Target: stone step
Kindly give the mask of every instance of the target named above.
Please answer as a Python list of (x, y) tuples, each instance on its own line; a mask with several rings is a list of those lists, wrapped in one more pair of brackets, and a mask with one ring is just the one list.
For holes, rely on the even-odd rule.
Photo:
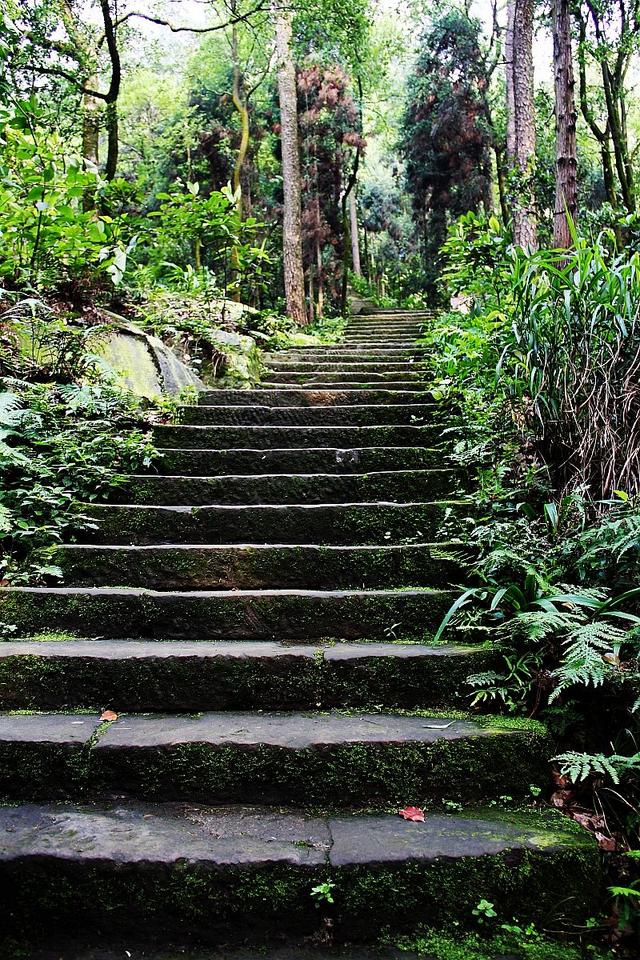
[(461, 500), (395, 504), (386, 502), (343, 504), (312, 504), (190, 507), (184, 506), (148, 506), (92, 504), (82, 505), (82, 513), (93, 519), (98, 529), (81, 531), (82, 540), (110, 544), (208, 544), (227, 544), (236, 542), (278, 544), (361, 545), (435, 542), (442, 524), (449, 515), (461, 511), (469, 516), (473, 511), (473, 503)]
[[(283, 931), (323, 943), (329, 927), (335, 940), (373, 939), (385, 929), (408, 930), (426, 918), (436, 929), (457, 923), (469, 925), (480, 896), (500, 906), (500, 915), (555, 925), (560, 921), (582, 929), (588, 917), (598, 914), (600, 862), (595, 841), (566, 817), (538, 812), (506, 813), (493, 809), (458, 815), (429, 812), (425, 823), (407, 822), (392, 812), (324, 815), (256, 807), (205, 807), (192, 804), (104, 802), (0, 807), (0, 871), (5, 929), (31, 935), (45, 924), (51, 929), (95, 932), (101, 926), (110, 935), (123, 928), (137, 936), (145, 930), (156, 945), (173, 932), (224, 945), (233, 937), (263, 944), (258, 954), (268, 960), (264, 945), (267, 931), (281, 939)], [(330, 882), (331, 905), (311, 895), (312, 889)], [(301, 960), (295, 949), (284, 960)], [(220, 958), (231, 958), (227, 948)]]
[(426, 350), (429, 349), (415, 338), (407, 337), (374, 337), (361, 334), (354, 334), (340, 341), (340, 349), (347, 350), (355, 349), (358, 350), (368, 350), (376, 352), (381, 349), (393, 349), (410, 350), (414, 352), (422, 349)]
[(439, 448), (409, 447), (362, 447), (352, 449), (322, 448), (242, 449), (229, 450), (182, 448), (163, 448), (161, 457), (153, 464), (165, 474), (194, 475), (216, 475), (224, 473), (239, 475), (266, 473), (290, 473), (296, 469), (311, 473), (357, 473), (379, 470), (408, 469), (421, 469), (440, 466), (446, 461), (446, 450)]
[(366, 330), (374, 330), (383, 333), (398, 331), (420, 331), (425, 325), (424, 320), (411, 318), (396, 318), (392, 320), (383, 320), (371, 318), (363, 318), (363, 319), (351, 322), (346, 325), (344, 332), (347, 334), (355, 331)]
[(0, 714), (0, 798), (41, 799), (123, 796), (133, 799), (205, 801), (209, 803), (240, 802), (251, 796), (271, 804), (319, 804), (340, 807), (362, 804), (423, 803), (455, 796), (458, 801), (477, 802), (506, 794), (514, 798), (529, 795), (530, 785), (546, 784), (553, 743), (541, 724), (522, 721), (516, 726), (506, 718), (461, 719), (444, 714), (329, 712), (282, 712), (224, 711), (198, 714), (121, 715), (111, 723), (100, 723), (99, 714), (65, 713)]
[[(349, 369), (340, 368), (327, 370), (312, 366), (307, 370), (301, 368), (284, 370), (271, 368), (267, 368), (266, 374), (279, 382), (313, 386), (315, 382), (328, 383), (362, 383), (371, 386), (402, 382), (419, 382), (423, 384), (426, 378), (425, 371), (408, 369), (408, 365), (397, 365), (398, 369), (385, 371), (380, 369), (368, 371)], [(422, 390), (428, 389), (423, 385)]]
[(345, 329), (345, 334), (348, 335), (355, 332), (376, 332), (382, 335), (389, 333), (401, 332), (418, 333), (423, 329), (424, 323), (411, 320), (398, 320), (391, 322), (385, 322), (372, 320), (364, 321), (348, 323)]
[(181, 423), (192, 425), (266, 425), (333, 426), (396, 425), (441, 420), (441, 409), (433, 403), (416, 403), (406, 406), (398, 404), (362, 404), (307, 406), (273, 406), (261, 405), (257, 396), (255, 406), (239, 405), (228, 406), (214, 405), (183, 406), (179, 410), (179, 419)]
[(396, 362), (411, 362), (417, 360), (423, 361), (430, 356), (423, 347), (407, 348), (380, 348), (372, 352), (365, 347), (351, 348), (344, 345), (339, 346), (313, 349), (304, 349), (292, 348), (280, 351), (276, 353), (264, 354), (265, 361), (273, 360), (278, 361), (297, 359), (306, 361), (319, 360), (331, 361), (338, 359), (350, 360), (354, 362), (373, 362), (378, 360)]
[(369, 362), (360, 360), (350, 361), (325, 359), (307, 361), (294, 358), (289, 360), (285, 358), (281, 360), (269, 360), (264, 363), (268, 370), (277, 373), (302, 372), (323, 373), (336, 371), (363, 374), (376, 373), (381, 374), (393, 372), (411, 371), (413, 374), (417, 368), (422, 374), (421, 360), (396, 361), (378, 360)]
[[(378, 392), (381, 388), (380, 383), (359, 383), (355, 381), (330, 381), (313, 379), (297, 384), (293, 381), (285, 382), (278, 380), (264, 379), (261, 384), (261, 388), (280, 391), (289, 389), (295, 392), (302, 390), (315, 392), (320, 391), (356, 391)], [(386, 381), (383, 385), (384, 390), (408, 392), (415, 392), (417, 397), (424, 397), (428, 392), (423, 382), (417, 381), (397, 380), (399, 381)]]
[(306, 406), (311, 407), (345, 406), (351, 404), (361, 405), (364, 401), (368, 404), (390, 405), (419, 404), (431, 401), (431, 394), (427, 392), (420, 393), (414, 390), (371, 390), (364, 399), (361, 390), (304, 390), (289, 386), (280, 390), (261, 389), (229, 389), (203, 390), (199, 397), (199, 404), (206, 406), (218, 405), (223, 406), (251, 406), (255, 404), (274, 407)]
[[(272, 943), (265, 943), (265, 930), (261, 934), (259, 942), (242, 947), (232, 946), (197, 945), (188, 931), (167, 933), (160, 944), (152, 931), (143, 931), (101, 930), (99, 924), (93, 924), (91, 930), (87, 930), (80, 936), (61, 933), (47, 935), (45, 940), (37, 928), (33, 929), (27, 939), (21, 937), (20, 946), (16, 949), (16, 940), (10, 937), (8, 942), (0, 937), (0, 955), (5, 960), (56, 960), (125, 960), (129, 956), (141, 960), (423, 960), (417, 953), (393, 946), (384, 946), (361, 943), (340, 945), (332, 943), (318, 946), (301, 942), (295, 937), (282, 941), (282, 935)], [(502, 956), (488, 955), (484, 960), (505, 960)]]
[(404, 471), (386, 471), (357, 474), (288, 474), (228, 476), (133, 475), (117, 489), (115, 500), (128, 504), (170, 505), (263, 504), (334, 503), (380, 501), (403, 502), (409, 494), (416, 500), (434, 500), (440, 497), (453, 498), (462, 492), (462, 474), (449, 468)]
[(396, 639), (429, 642), (458, 593), (452, 590), (423, 588), (352, 590), (316, 590), (294, 589), (195, 591), (159, 591), (127, 587), (9, 587), (0, 593), (0, 615), (23, 634), (37, 634), (55, 629), (83, 636), (144, 639), (297, 640), (356, 639), (365, 640)]
[(361, 707), (374, 704), (386, 707), (438, 707), (466, 702), (468, 696), (467, 675), (491, 668), (496, 655), (485, 647), (384, 643), (342, 643), (326, 646), (265, 642), (92, 640), (0, 641), (0, 710), (17, 710), (114, 709), (121, 712), (217, 711), (235, 709), (274, 710)]
[(139, 586), (159, 590), (192, 590), (285, 588), (312, 587), (316, 589), (341, 588), (399, 587), (409, 583), (419, 586), (448, 585), (462, 580), (464, 550), (456, 543), (432, 545), (382, 546), (254, 545), (200, 545), (196, 544), (139, 546), (113, 545), (65, 545), (56, 549), (53, 561), (63, 569), (65, 585), (82, 586)]
[(209, 448), (260, 448), (341, 447), (346, 449), (367, 446), (428, 446), (437, 441), (442, 431), (442, 427), (411, 425), (331, 426), (212, 426), (161, 425), (154, 428), (154, 440), (158, 447)]

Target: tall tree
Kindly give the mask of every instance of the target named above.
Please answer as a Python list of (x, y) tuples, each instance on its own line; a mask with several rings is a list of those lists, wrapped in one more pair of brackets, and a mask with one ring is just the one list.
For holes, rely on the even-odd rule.
[(421, 226), (425, 267), (433, 264), (435, 255), (445, 238), (448, 218), (482, 207), (487, 211), (492, 208), (490, 155), (491, 131), (486, 122), (488, 108), (486, 66), (480, 47), (480, 24), (459, 11), (450, 11), (435, 19), (424, 35), (415, 68), (408, 84), (409, 96), (402, 123), (401, 144), (406, 163), (406, 178), (414, 209)]
[(281, 7), (274, 9), (275, 17), (278, 90), (280, 110), (280, 128), (284, 201), (283, 226), (283, 269), (287, 314), (299, 324), (304, 325), (307, 321), (304, 280), (301, 221), (301, 181), (299, 147), (296, 72), (292, 52), (292, 19), (290, 10)]
[(514, 236), (515, 243), (527, 250), (534, 250), (537, 246), (535, 207), (532, 180), (535, 163), (535, 123), (533, 69), (533, 37), (535, 0), (509, 0), (506, 45), (507, 126), (507, 147), (512, 177), (512, 205)]
[[(636, 0), (587, 0), (576, 5), (575, 10), (580, 32), (579, 58), (580, 70), (580, 99), (582, 112), (601, 147), (605, 183), (609, 194), (616, 192), (612, 184), (614, 168), (622, 203), (628, 212), (635, 212), (637, 199), (628, 128), (628, 74), (640, 37), (640, 6)], [(589, 101), (587, 87), (586, 56), (591, 58), (601, 75), (606, 121), (598, 123), (593, 105)]]
[(569, 0), (553, 0), (553, 32), (556, 130), (556, 189), (554, 219), (554, 245), (559, 248), (569, 248), (572, 244), (569, 220), (577, 221), (577, 163), (575, 87), (572, 53), (571, 22)]

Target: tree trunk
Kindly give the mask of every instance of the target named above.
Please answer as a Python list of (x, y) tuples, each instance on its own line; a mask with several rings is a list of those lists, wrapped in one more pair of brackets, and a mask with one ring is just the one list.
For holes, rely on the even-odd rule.
[(507, 7), (507, 27), (505, 39), (506, 94), (506, 134), (507, 156), (515, 159), (516, 151), (515, 102), (513, 69), (514, 71), (514, 28), (515, 6), (516, 0), (509, 0)]
[(535, 126), (533, 72), (533, 33), (535, 0), (511, 0), (508, 13), (508, 33), (506, 49), (511, 51), (511, 58), (507, 63), (508, 76), (507, 85), (507, 101), (509, 105), (509, 86), (512, 85), (512, 132), (507, 123), (509, 156), (515, 176), (513, 208), (514, 242), (528, 251), (537, 249), (535, 206), (532, 179), (535, 162)]
[[(99, 139), (100, 117), (100, 104), (97, 98), (86, 92), (82, 99), (82, 146), (83, 166), (85, 170), (94, 169), (98, 174), (99, 166)], [(87, 211), (92, 210), (95, 206), (96, 190), (94, 185), (86, 188), (83, 195), (83, 209)], [(86, 81), (85, 86), (89, 89), (97, 89), (97, 76), (91, 76)]]
[(556, 248), (570, 248), (573, 243), (569, 221), (577, 222), (577, 164), (575, 86), (572, 58), (569, 0), (553, 0), (553, 30), (556, 132), (556, 186), (554, 220), (554, 244)]
[[(233, 73), (232, 98), (234, 106), (239, 115), (241, 127), (241, 137), (233, 172), (232, 186), (235, 192), (241, 191), (242, 175), (250, 140), (250, 134), (249, 113), (244, 94), (244, 85), (238, 57), (238, 46), (237, 27), (234, 26), (232, 32), (232, 51)], [(244, 200), (240, 192), (238, 203), (238, 213), (242, 219), (244, 211)]]
[(304, 325), (307, 321), (305, 297), (301, 228), (301, 185), (298, 128), (296, 74), (291, 51), (292, 29), (291, 13), (287, 9), (279, 8), (274, 10), (276, 21), (276, 50), (278, 66), (278, 86), (280, 111), (283, 188), (284, 194), (283, 237), (283, 266), (287, 313), (298, 324)]
[(350, 225), (352, 256), (352, 268), (355, 275), (361, 277), (362, 275), (359, 239), (356, 192), (354, 188), (349, 195), (350, 213)]
[(107, 132), (107, 155), (105, 167), (105, 178), (109, 181), (113, 180), (116, 174), (119, 152), (118, 117), (117, 102), (111, 102), (106, 105), (105, 113)]
[(501, 215), (505, 228), (508, 224), (510, 219), (507, 198), (507, 189), (505, 172), (504, 155), (504, 147), (494, 143), (494, 151), (496, 170), (496, 175), (498, 190)]

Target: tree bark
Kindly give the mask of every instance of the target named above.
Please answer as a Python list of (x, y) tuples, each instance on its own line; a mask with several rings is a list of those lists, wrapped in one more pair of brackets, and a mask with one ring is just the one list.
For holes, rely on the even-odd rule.
[(515, 98), (514, 87), (514, 34), (515, 0), (509, 0), (507, 8), (507, 27), (505, 39), (506, 94), (506, 135), (507, 157), (514, 159), (516, 154)]
[(301, 185), (297, 105), (296, 73), (291, 51), (292, 31), (291, 13), (285, 9), (273, 10), (276, 18), (276, 45), (278, 86), (280, 113), (283, 185), (284, 195), (283, 238), (283, 267), (287, 314), (297, 323), (303, 325), (307, 323), (303, 262), (301, 222)]
[(553, 0), (553, 31), (556, 133), (556, 186), (554, 220), (554, 244), (556, 248), (570, 248), (573, 243), (570, 226), (571, 221), (575, 224), (577, 220), (577, 164), (575, 86), (573, 67), (569, 0)]
[(350, 226), (352, 253), (352, 268), (355, 275), (361, 277), (362, 275), (359, 240), (357, 205), (356, 192), (354, 188), (349, 195), (350, 215)]
[(110, 181), (115, 178), (119, 153), (118, 113), (117, 104), (120, 91), (122, 75), (121, 61), (117, 41), (116, 32), (117, 28), (113, 21), (109, 4), (109, 0), (100, 0), (104, 26), (106, 44), (110, 59), (111, 73), (109, 88), (105, 96), (106, 108), (105, 108), (107, 132), (107, 155), (105, 169), (106, 179)]
[(533, 33), (535, 0), (510, 0), (508, 14), (508, 33), (506, 49), (512, 51), (507, 63), (507, 104), (509, 108), (509, 88), (512, 87), (511, 122), (512, 130), (507, 122), (509, 158), (514, 175), (513, 219), (515, 243), (530, 252), (537, 248), (535, 201), (531, 179), (535, 164), (535, 125), (533, 71)]

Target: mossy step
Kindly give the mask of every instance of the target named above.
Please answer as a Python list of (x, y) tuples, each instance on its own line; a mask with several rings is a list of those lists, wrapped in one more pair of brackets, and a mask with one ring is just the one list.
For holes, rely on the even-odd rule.
[(362, 335), (352, 335), (341, 340), (339, 345), (341, 349), (349, 350), (353, 349), (358, 350), (368, 350), (377, 352), (380, 349), (408, 349), (412, 351), (425, 349), (425, 345), (415, 338), (403, 338), (387, 337), (375, 338)]
[(195, 425), (290, 425), (311, 426), (320, 425), (335, 426), (394, 425), (441, 422), (441, 411), (435, 403), (414, 403), (406, 406), (398, 404), (369, 404), (365, 403), (344, 405), (294, 406), (272, 406), (260, 404), (259, 390), (255, 405), (213, 405), (183, 406), (178, 411), (180, 423)]
[(462, 552), (458, 544), (379, 546), (259, 545), (172, 545), (140, 546), (110, 545), (98, 546), (69, 545), (56, 548), (53, 561), (63, 569), (65, 584), (74, 586), (113, 585), (143, 586), (158, 590), (195, 589), (313, 587), (317, 589), (341, 587), (400, 587), (407, 583), (423, 586), (447, 585), (463, 580)]
[[(393, 813), (321, 815), (256, 807), (209, 807), (172, 803), (102, 803), (91, 804), (43, 804), (0, 808), (0, 877), (3, 889), (3, 918), (8, 929), (32, 932), (46, 923), (63, 930), (127, 929), (137, 935), (146, 929), (156, 942), (173, 931), (225, 944), (231, 935), (263, 941), (266, 930), (324, 938), (328, 922), (336, 939), (373, 938), (386, 927), (399, 932), (417, 925), (470, 924), (480, 896), (500, 906), (500, 916), (554, 923), (560, 917), (578, 928), (599, 911), (599, 856), (593, 838), (563, 817), (478, 811), (464, 815), (429, 814), (425, 823), (406, 822)], [(311, 895), (313, 888), (330, 883), (331, 905)]]
[(350, 336), (356, 334), (368, 334), (382, 336), (390, 335), (413, 336), (419, 336), (422, 332), (424, 328), (424, 324), (420, 323), (404, 322), (384, 323), (373, 322), (367, 323), (349, 324), (345, 329), (345, 336)]
[(178, 639), (266, 640), (271, 639), (313, 640), (326, 639), (396, 639), (429, 641), (456, 596), (456, 591), (424, 588), (355, 590), (293, 590), (154, 591), (141, 588), (110, 587), (17, 587), (3, 589), (0, 595), (0, 616), (27, 635), (49, 630), (71, 631), (84, 636)]
[[(370, 370), (358, 369), (354, 367), (349, 368), (344, 365), (329, 365), (328, 370), (311, 364), (307, 370), (298, 364), (296, 369), (284, 369), (272, 367), (267, 368), (266, 375), (284, 383), (288, 382), (303, 384), (307, 382), (312, 383), (316, 381), (329, 384), (334, 383), (365, 383), (371, 385), (384, 385), (388, 383), (407, 382), (417, 382), (423, 384), (426, 378), (426, 372), (410, 369), (409, 365), (397, 365), (398, 369), (381, 370), (379, 365), (370, 365)], [(427, 388), (422, 386), (423, 390)]]
[(378, 375), (408, 371), (415, 372), (416, 368), (422, 375), (423, 371), (420, 360), (389, 361), (385, 360), (369, 361), (358, 360), (354, 361), (325, 359), (308, 361), (297, 358), (285, 359), (272, 359), (265, 361), (265, 366), (268, 370), (279, 373), (299, 372), (319, 374), (329, 372), (362, 373), (366, 374), (373, 373)]
[(413, 542), (417, 543), (434, 542), (445, 516), (459, 511), (472, 512), (472, 503), (446, 500), (429, 503), (392, 504), (388, 503), (261, 505), (246, 506), (166, 507), (89, 504), (81, 506), (82, 512), (97, 521), (98, 530), (82, 530), (82, 536), (92, 542), (149, 544), (154, 543), (197, 543), (226, 544), (242, 541), (247, 543), (349, 545)]
[(211, 426), (159, 425), (154, 428), (154, 439), (158, 447), (211, 448), (228, 449), (229, 447), (254, 449), (258, 448), (315, 447), (338, 447), (346, 449), (365, 446), (429, 446), (441, 436), (443, 426), (405, 425), (338, 426)]
[(311, 473), (361, 473), (375, 470), (418, 469), (441, 466), (446, 460), (446, 451), (440, 448), (410, 447), (364, 447), (351, 449), (321, 448), (247, 449), (205, 449), (163, 448), (161, 457), (154, 461), (154, 467), (166, 474), (193, 475), (216, 475), (225, 473), (240, 475), (263, 473), (289, 473), (295, 470)]
[(247, 797), (260, 797), (262, 802), (336, 805), (423, 803), (448, 798), (468, 803), (505, 794), (515, 797), (527, 796), (530, 786), (546, 783), (553, 745), (545, 730), (537, 723), (482, 722), (443, 715), (393, 713), (223, 711), (197, 715), (175, 714), (156, 715), (120, 714), (114, 722), (102, 723), (97, 713), (0, 713), (0, 797), (7, 799), (52, 799), (62, 797), (123, 795), (138, 799), (240, 802)]
[(450, 498), (462, 493), (462, 474), (449, 468), (401, 471), (383, 471), (365, 474), (281, 474), (249, 476), (213, 476), (133, 475), (117, 489), (117, 499), (120, 503), (159, 505), (268, 504), (333, 503), (379, 501), (402, 502), (408, 499), (434, 500), (440, 497)]
[(418, 392), (414, 390), (372, 390), (364, 397), (360, 390), (305, 390), (289, 386), (279, 390), (263, 389), (229, 389), (205, 390), (200, 393), (198, 400), (204, 406), (216, 405), (231, 406), (244, 405), (251, 406), (255, 404), (274, 407), (306, 406), (311, 407), (320, 407), (343, 406), (351, 404), (376, 404), (387, 405), (420, 404), (432, 401), (430, 392)]
[[(257, 943), (241, 947), (196, 945), (188, 932), (167, 934), (160, 944), (152, 931), (102, 931), (95, 927), (80, 934), (48, 933), (44, 936), (35, 928), (28, 936), (22, 935), (18, 943), (11, 935), (8, 940), (0, 938), (0, 956), (5, 960), (101, 960), (122, 960), (129, 955), (137, 960), (444, 960), (441, 956), (419, 957), (416, 952), (397, 947), (363, 943), (344, 945), (334, 944), (318, 946), (301, 942), (295, 937), (289, 939), (283, 944), (281, 936), (269, 937), (276, 942), (266, 944), (263, 930)], [(504, 960), (504, 949), (496, 952), (484, 954), (482, 960)], [(572, 952), (569, 956), (563, 955), (562, 960), (583, 960)], [(604, 960), (595, 956), (591, 960)], [(473, 960), (480, 960), (475, 954)]]
[(375, 351), (371, 351), (364, 347), (354, 349), (342, 344), (332, 347), (299, 349), (301, 348), (293, 348), (263, 355), (265, 360), (274, 360), (278, 361), (296, 359), (304, 360), (306, 362), (316, 359), (330, 361), (337, 359), (351, 360), (355, 362), (392, 361), (402, 361), (423, 360), (430, 355), (425, 352), (425, 347), (418, 347), (399, 349), (395, 348), (380, 348)]
[(322, 391), (329, 390), (369, 391), (376, 392), (381, 389), (408, 392), (416, 392), (417, 396), (424, 397), (426, 388), (425, 383), (417, 380), (406, 381), (408, 380), (386, 381), (381, 386), (380, 382), (372, 383), (361, 383), (352, 380), (342, 381), (319, 379), (314, 378), (297, 383), (296, 381), (282, 381), (274, 375), (274, 380), (267, 377), (261, 382), (261, 387), (271, 390), (284, 390), (289, 389), (293, 391), (302, 390)]
[(213, 711), (235, 709), (308, 709), (376, 705), (388, 707), (435, 707), (463, 703), (469, 690), (465, 683), (468, 674), (490, 668), (496, 654), (484, 647), (387, 643), (343, 643), (327, 646), (257, 642), (93, 640), (0, 641), (0, 710), (62, 710), (70, 708), (116, 709), (121, 712)]
[(348, 334), (355, 331), (374, 331), (382, 333), (398, 331), (406, 331), (410, 332), (423, 330), (424, 324), (421, 320), (396, 318), (398, 319), (386, 320), (365, 319), (348, 323), (345, 328), (345, 332)]

